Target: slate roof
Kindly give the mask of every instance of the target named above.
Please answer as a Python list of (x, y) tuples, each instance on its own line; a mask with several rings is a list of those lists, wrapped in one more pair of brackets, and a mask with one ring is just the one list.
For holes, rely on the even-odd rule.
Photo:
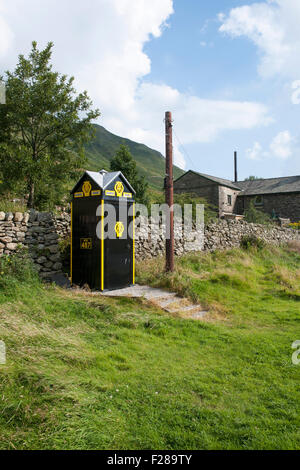
[(177, 179), (175, 182), (179, 181), (180, 179), (188, 173), (193, 173), (200, 176), (212, 181), (222, 186), (228, 187), (236, 190), (240, 190), (240, 189), (236, 184), (229, 180), (208, 175), (190, 170), (189, 171)]
[(189, 171), (176, 180), (175, 183), (181, 179), (181, 178), (189, 173), (193, 173), (216, 183), (222, 186), (228, 187), (237, 190), (241, 191), (239, 195), (240, 196), (270, 194), (291, 193), (300, 192), (300, 176), (280, 177), (276, 178), (264, 179), (260, 179), (248, 181), (243, 181), (233, 182), (229, 180), (189, 170)]
[(104, 190), (109, 186), (111, 182), (118, 178), (120, 175), (124, 180), (125, 182), (133, 193), (136, 194), (136, 192), (122, 173), (123, 172), (98, 172), (86, 171), (80, 180), (76, 184), (71, 192), (72, 193), (73, 193), (81, 181), (84, 179), (85, 175), (88, 175), (99, 187), (100, 188)]
[(196, 173), (203, 177), (215, 182), (223, 186), (224, 186), (239, 190), (240, 189), (236, 184), (229, 180), (221, 178), (208, 175), (200, 173)]
[(235, 183), (242, 191), (239, 196), (270, 194), (287, 193), (300, 192), (300, 176), (291, 176), (289, 177), (283, 177), (266, 179), (262, 179), (250, 181), (240, 181)]

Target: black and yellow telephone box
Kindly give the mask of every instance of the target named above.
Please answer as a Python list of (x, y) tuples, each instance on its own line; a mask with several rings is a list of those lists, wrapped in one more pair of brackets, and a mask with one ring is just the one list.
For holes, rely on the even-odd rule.
[(117, 289), (135, 284), (135, 192), (121, 172), (107, 172), (103, 170), (99, 172), (86, 172), (75, 186), (71, 193), (73, 197), (71, 205), (71, 283), (79, 286), (88, 285), (91, 289), (100, 291)]

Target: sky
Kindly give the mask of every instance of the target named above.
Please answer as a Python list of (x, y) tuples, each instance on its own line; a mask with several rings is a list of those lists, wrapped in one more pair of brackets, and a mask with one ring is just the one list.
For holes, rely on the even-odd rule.
[(42, 48), (50, 41), (54, 42), (53, 63), (55, 70), (74, 76), (77, 91), (87, 90), (95, 105), (103, 113), (97, 122), (113, 133), (145, 144), (164, 153), (164, 115), (167, 110), (172, 112), (174, 123), (174, 147), (175, 163), (181, 167), (233, 180), (233, 152), (238, 151), (240, 180), (252, 175), (267, 178), (300, 174), (300, 0), (214, 0), (210, 2), (202, 0), (63, 0), (0, 0), (0, 76), (6, 70), (14, 70), (20, 53), (28, 55), (33, 39)]

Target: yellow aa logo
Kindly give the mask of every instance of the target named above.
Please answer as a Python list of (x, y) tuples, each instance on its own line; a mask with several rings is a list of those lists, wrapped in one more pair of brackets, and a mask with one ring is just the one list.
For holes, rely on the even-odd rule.
[(85, 197), (91, 196), (90, 195), (92, 187), (90, 182), (89, 181), (85, 181), (87, 182), (84, 182), (82, 189)]
[(124, 232), (125, 228), (122, 222), (117, 222), (115, 226), (115, 231), (118, 238), (121, 238)]
[(120, 181), (116, 183), (115, 188), (114, 188), (116, 193), (118, 197), (122, 197), (124, 191), (124, 187), (122, 183)]

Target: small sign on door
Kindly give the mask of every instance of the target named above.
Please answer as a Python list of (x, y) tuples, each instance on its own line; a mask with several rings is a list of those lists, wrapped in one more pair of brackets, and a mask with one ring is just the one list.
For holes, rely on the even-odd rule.
[(81, 239), (80, 240), (80, 249), (85, 250), (92, 250), (92, 239), (90, 238), (83, 238)]

